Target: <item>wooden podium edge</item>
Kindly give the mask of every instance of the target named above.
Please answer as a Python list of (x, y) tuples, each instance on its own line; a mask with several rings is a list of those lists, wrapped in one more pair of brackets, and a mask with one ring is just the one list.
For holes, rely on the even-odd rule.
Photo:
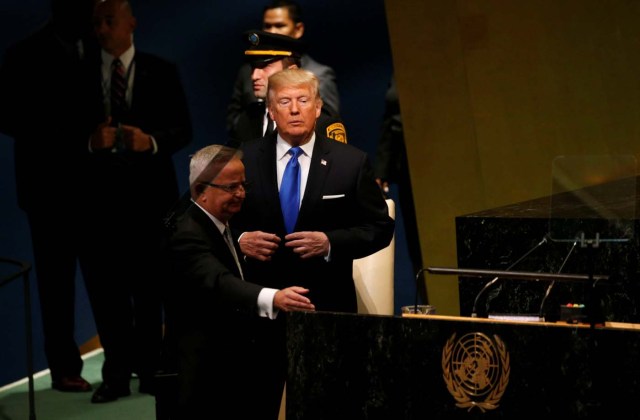
[[(459, 316), (439, 315), (406, 314), (401, 314), (403, 318), (429, 319), (445, 321), (468, 322), (499, 324), (524, 325), (535, 325), (549, 327), (557, 327), (586, 328), (590, 328), (590, 325), (581, 323), (575, 324), (571, 324), (564, 322), (525, 321), (505, 320), (486, 318), (479, 318)], [(636, 324), (639, 325), (638, 329), (640, 329), (640, 324)]]

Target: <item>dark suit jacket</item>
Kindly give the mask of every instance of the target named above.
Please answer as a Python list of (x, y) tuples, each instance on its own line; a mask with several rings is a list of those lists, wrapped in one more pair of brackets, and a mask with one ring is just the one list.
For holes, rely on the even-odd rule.
[[(40, 211), (49, 214), (57, 209), (52, 207), (52, 202), (65, 203), (65, 210), (73, 207), (79, 188), (78, 182), (81, 178), (79, 164), (86, 151), (87, 138), (79, 123), (84, 119), (85, 105), (81, 98), (81, 60), (74, 45), (65, 45), (54, 32), (52, 22), (7, 50), (0, 71), (0, 132), (14, 138), (16, 184), (19, 206), (26, 211)], [(95, 42), (84, 42), (85, 57), (96, 50)]]
[[(87, 174), (90, 188), (100, 192), (89, 197), (98, 208), (115, 215), (126, 213), (130, 220), (132, 213), (144, 219), (162, 218), (167, 210), (178, 201), (178, 187), (172, 156), (191, 141), (192, 131), (187, 102), (176, 66), (168, 61), (140, 51), (135, 52), (135, 73), (133, 85), (131, 108), (124, 123), (136, 126), (154, 137), (158, 147), (157, 153), (146, 152), (142, 153), (129, 152), (113, 153), (109, 150), (96, 151), (88, 156)], [(86, 131), (91, 134), (101, 122), (105, 121), (100, 63), (99, 57), (88, 70), (86, 105), (91, 113), (87, 121)]]
[[(164, 260), (171, 279), (166, 288), (167, 316), (165, 343), (165, 356), (171, 370), (178, 372), (178, 416), (173, 418), (198, 418), (204, 408), (209, 413), (214, 405), (216, 412), (226, 412), (230, 409), (241, 418), (265, 418), (254, 414), (253, 410), (265, 410), (264, 402), (259, 399), (264, 392), (259, 390), (257, 384), (264, 388), (266, 378), (260, 376), (262, 364), (267, 365), (259, 356), (269, 350), (257, 348), (254, 341), (262, 328), (261, 322), (270, 323), (275, 321), (257, 317), (256, 310), (257, 298), (263, 287), (242, 280), (234, 259), (224, 239), (211, 219), (197, 205), (192, 205), (177, 220), (174, 232), (169, 239)], [(215, 404), (211, 405), (211, 398), (215, 398)]]
[[(193, 203), (183, 215), (179, 216), (169, 240), (165, 259), (172, 276), (170, 300), (177, 304), (178, 310), (173, 311), (176, 320), (180, 321), (184, 330), (198, 330), (211, 332), (215, 323), (220, 321), (220, 317), (226, 317), (229, 310), (241, 309), (249, 313), (255, 312), (258, 295), (263, 287), (242, 280), (233, 256), (224, 239), (211, 219)], [(237, 247), (236, 252), (241, 256), (241, 251)]]
[[(376, 252), (389, 244), (394, 232), (394, 220), (389, 217), (386, 203), (374, 179), (372, 169), (366, 153), (352, 146), (317, 136), (306, 187), (295, 231), (321, 231), (327, 234), (331, 245), (331, 258), (329, 262), (322, 258), (301, 259), (282, 244), (270, 262), (261, 262), (251, 259), (247, 261), (246, 277), (251, 281), (271, 287), (280, 288), (296, 284), (310, 288), (309, 296), (316, 309), (355, 312), (357, 308), (352, 271), (353, 260)], [(246, 179), (253, 184), (247, 195), (241, 212), (234, 216), (234, 226), (242, 231), (262, 230), (284, 237), (285, 231), (278, 193), (276, 169), (276, 135), (243, 144)]]

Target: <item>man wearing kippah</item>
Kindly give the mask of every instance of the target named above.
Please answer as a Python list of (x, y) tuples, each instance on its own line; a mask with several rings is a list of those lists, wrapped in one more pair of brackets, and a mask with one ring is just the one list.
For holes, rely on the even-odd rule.
[[(249, 47), (245, 50), (245, 56), (252, 69), (251, 76), (253, 91), (257, 101), (247, 105), (232, 121), (228, 121), (228, 132), (230, 139), (230, 145), (237, 147), (243, 142), (268, 135), (277, 129), (274, 122), (269, 119), (265, 104), (269, 76), (285, 69), (299, 68), (303, 45), (301, 41), (291, 37), (258, 30), (244, 32)], [(346, 143), (347, 139), (345, 127), (341, 120), (330, 108), (323, 106), (321, 114), (317, 121), (316, 129), (319, 135)]]

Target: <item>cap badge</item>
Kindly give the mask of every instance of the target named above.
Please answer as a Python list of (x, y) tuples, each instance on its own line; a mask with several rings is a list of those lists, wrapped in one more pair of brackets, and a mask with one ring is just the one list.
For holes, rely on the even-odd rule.
[(260, 38), (258, 34), (256, 33), (252, 33), (248, 35), (248, 40), (253, 46), (257, 46), (259, 44), (260, 40)]

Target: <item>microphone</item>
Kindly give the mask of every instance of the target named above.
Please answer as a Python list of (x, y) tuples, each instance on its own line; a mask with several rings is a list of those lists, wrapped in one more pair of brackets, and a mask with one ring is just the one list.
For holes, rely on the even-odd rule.
[[(418, 314), (418, 305), (419, 285), (420, 285), (419, 280), (422, 273), (428, 269), (424, 267), (419, 270), (418, 271), (415, 277), (416, 289), (415, 294), (414, 313)], [(425, 304), (427, 303), (429, 302), (425, 302)]]
[[(544, 319), (543, 315), (543, 311), (545, 303), (553, 288), (557, 280), (553, 280), (549, 285), (541, 302), (539, 310), (539, 319)], [(574, 250), (579, 240), (577, 237), (562, 263), (557, 273), (561, 273), (564, 267), (570, 256)]]
[[(494, 278), (486, 283), (483, 287), (478, 293), (475, 298), (472, 310), (471, 317), (476, 318), (478, 317), (477, 310), (477, 306), (479, 299), (485, 292), (489, 288), (499, 280), (498, 275)], [(548, 241), (546, 233), (542, 240), (513, 263), (508, 267), (506, 271), (511, 269), (523, 260), (539, 247)]]

